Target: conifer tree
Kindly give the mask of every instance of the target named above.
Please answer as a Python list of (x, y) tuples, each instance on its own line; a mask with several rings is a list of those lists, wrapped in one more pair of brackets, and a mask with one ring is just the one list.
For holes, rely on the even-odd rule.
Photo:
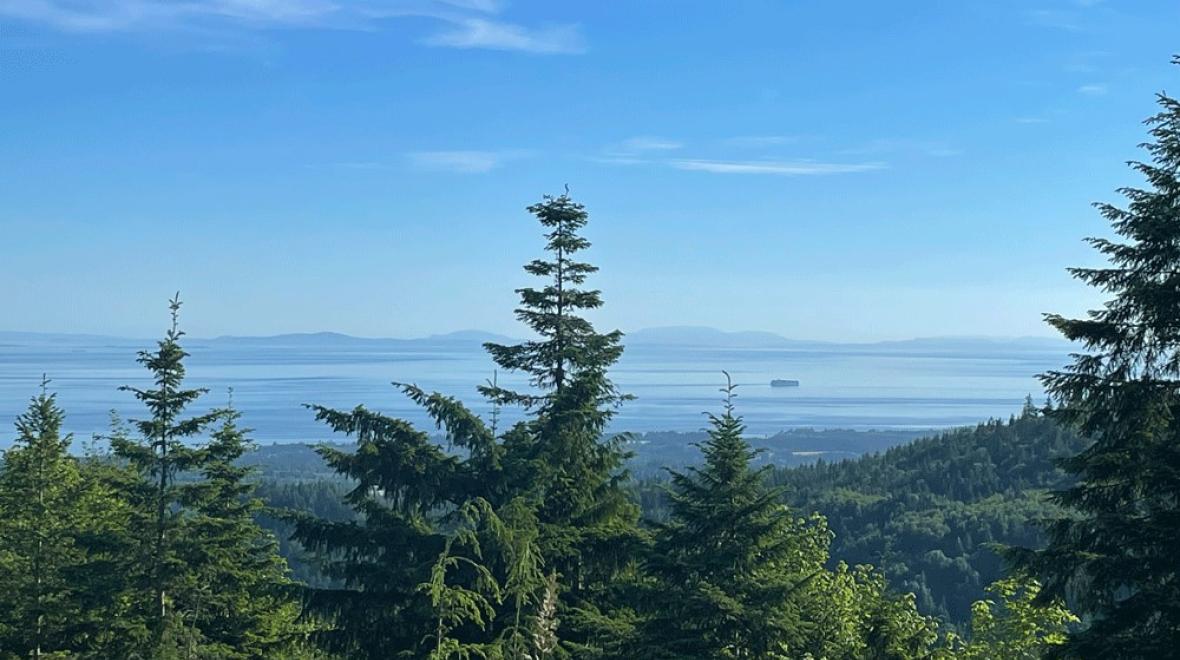
[(637, 510), (621, 489), (625, 457), (621, 437), (603, 438), (617, 407), (631, 397), (620, 392), (608, 376), (608, 369), (622, 356), (622, 332), (599, 333), (582, 314), (603, 305), (600, 291), (581, 288), (598, 267), (576, 259), (591, 243), (579, 233), (590, 218), (583, 205), (573, 201), (567, 193), (556, 197), (547, 196), (527, 209), (544, 226), (548, 259), (537, 259), (524, 266), (526, 273), (544, 279), (544, 286), (517, 289), (521, 302), (515, 314), (538, 338), (515, 345), (484, 344), (499, 368), (529, 374), (532, 390), (521, 392), (491, 385), (479, 388), (494, 404), (521, 405), (533, 415), (508, 431), (504, 438), (503, 473), (511, 493), (535, 500), (540, 527), (539, 546), (548, 570), (555, 571), (564, 593), (560, 597), (564, 635), (571, 639), (571, 650), (588, 658), (619, 636), (613, 614), (603, 611), (604, 594), (627, 567), (638, 545)]
[(0, 477), (0, 658), (9, 653), (17, 657), (53, 657), (80, 652), (100, 613), (95, 611), (86, 589), (84, 574), (95, 567), (85, 545), (85, 538), (105, 525), (103, 508), (116, 513), (102, 491), (81, 473), (77, 460), (68, 454), (72, 436), (60, 434), (64, 416), (44, 378), (40, 392), (16, 422), (18, 436), (14, 447), (5, 452)]
[(1147, 180), (1147, 188), (1121, 188), (1127, 206), (1096, 205), (1120, 239), (1091, 238), (1087, 240), (1110, 261), (1107, 267), (1071, 269), (1072, 275), (1111, 296), (1103, 307), (1078, 320), (1048, 314), (1047, 321), (1082, 348), (1067, 367), (1041, 376), (1056, 405), (1050, 414), (1093, 440), (1091, 446), (1061, 464), (1078, 481), (1053, 497), (1067, 512), (1048, 526), (1048, 545), (1043, 551), (1013, 551), (1012, 558), (1042, 581), (1041, 603), (1064, 597), (1087, 624), (1049, 654), (1056, 658), (1170, 658), (1180, 646), (1180, 567), (1175, 546), (1180, 530), (1180, 247), (1180, 101), (1162, 94), (1157, 98), (1162, 110), (1147, 122), (1153, 141), (1144, 145), (1150, 160), (1132, 165)]
[[(236, 424), (241, 415), (230, 403), (228, 407), (219, 411), (220, 424), (199, 452), (199, 466), (191, 483), (184, 484), (179, 504), (187, 511), (183, 523), (183, 538), (176, 546), (189, 574), (183, 598), (176, 598), (187, 613), (185, 624), (200, 631), (202, 657), (253, 658), (281, 653), (289, 656), (296, 641), (295, 621), (299, 614), (284, 561), (278, 554), (276, 539), (257, 524), (255, 517), (262, 507), (251, 478), (254, 470), (237, 462), (251, 446), (244, 430)], [(188, 635), (190, 646), (195, 642), (195, 635)]]
[[(439, 526), (447, 512), (461, 508), (468, 488), (458, 458), (445, 454), (428, 436), (403, 420), (393, 419), (359, 406), (348, 412), (313, 406), (317, 418), (335, 431), (356, 439), (355, 451), (345, 451), (325, 444), (317, 449), (330, 467), (354, 484), (344, 499), (357, 512), (359, 520), (337, 522), (295, 512), (287, 517), (295, 525), (293, 538), (320, 559), (323, 572), (342, 586), (309, 590), (308, 603), (312, 611), (331, 622), (315, 639), (324, 650), (358, 658), (385, 658), (395, 651), (422, 658), (438, 646), (438, 617), (434, 594), (420, 586), (437, 581), (436, 564), (448, 546), (448, 534)], [(478, 435), (486, 433), (477, 419), (470, 420)]]
[[(623, 456), (618, 440), (601, 440), (607, 423), (623, 399), (605, 372), (621, 354), (620, 333), (600, 334), (576, 312), (601, 306), (600, 293), (579, 288), (595, 267), (571, 258), (590, 244), (576, 232), (587, 222), (584, 209), (564, 195), (528, 208), (544, 225), (552, 260), (530, 262), (525, 270), (550, 280), (542, 289), (521, 289), (520, 317), (540, 338), (517, 346), (485, 345), (500, 367), (529, 374), (533, 389), (516, 393), (493, 382), (479, 388), (493, 406), (492, 427), (453, 398), (396, 382), (403, 393), (426, 410), (455, 452), (450, 454), (410, 424), (360, 407), (347, 412), (312, 405), (316, 418), (357, 441), (355, 453), (324, 446), (319, 450), (332, 468), (356, 484), (345, 498), (361, 520), (341, 523), (294, 514), (294, 539), (321, 558), (329, 576), (342, 582), (345, 588), (313, 590), (310, 600), (315, 610), (334, 620), (333, 628), (317, 637), (326, 648), (360, 657), (384, 657), (392, 648), (422, 655), (439, 650), (439, 608), (462, 594), (465, 603), (486, 591), (485, 569), (503, 595), (491, 619), (444, 618), (445, 637), (458, 649), (500, 649), (519, 654), (529, 646), (530, 625), (542, 621), (544, 649), (555, 648), (558, 620), (563, 643), (576, 644), (579, 657), (590, 657), (611, 641), (594, 637), (615, 623), (603, 593), (612, 588), (610, 579), (631, 561), (638, 514), (619, 486)], [(455, 542), (456, 515), (478, 502), (487, 509), (482, 519), (498, 529), (482, 529), (482, 557), (475, 554), (473, 544)], [(502, 405), (522, 405), (529, 417), (502, 432), (496, 426)]]
[(744, 427), (734, 408), (734, 384), (727, 382), (723, 414), (710, 416), (709, 439), (701, 445), (704, 463), (685, 472), (671, 471), (670, 501), (671, 521), (659, 527), (646, 565), (654, 581), (649, 585), (642, 636), (643, 658), (748, 658), (801, 657), (808, 638), (803, 599), (808, 584), (823, 571), (828, 541), (826, 528), (797, 519), (781, 501), (782, 492), (764, 486), (765, 469), (753, 469), (750, 465), (756, 454), (742, 436)]
[(133, 423), (142, 438), (116, 437), (110, 441), (114, 455), (127, 462), (138, 478), (128, 483), (129, 489), (125, 494), (136, 512), (130, 528), (141, 535), (134, 543), (142, 554), (131, 565), (139, 569), (132, 573), (137, 583), (131, 587), (151, 637), (150, 644), (160, 652), (165, 648), (180, 648), (190, 645), (181, 639), (186, 632), (173, 605), (174, 590), (183, 590), (187, 571), (179, 546), (183, 539), (180, 532), (184, 512), (181, 506), (181, 487), (176, 480), (177, 474), (196, 467), (200, 452), (184, 443), (185, 439), (196, 438), (217, 418), (216, 412), (184, 418), (185, 410), (207, 390), (184, 388), (186, 353), (179, 342), (185, 333), (179, 329), (178, 320), (181, 303), (177, 294), (170, 302), (171, 325), (155, 351), (140, 351), (137, 361), (151, 372), (154, 388), (146, 389), (125, 386), (122, 390), (132, 392), (151, 416)]
[[(185, 388), (185, 357), (178, 321), (180, 302), (177, 296), (170, 301), (171, 326), (154, 351), (141, 351), (137, 361), (152, 373), (153, 388), (124, 387), (145, 405), (150, 417), (134, 423), (139, 438), (117, 428), (109, 440), (116, 465), (101, 469), (131, 511), (125, 536), (115, 541), (121, 561), (120, 601), (125, 609), (113, 620), (100, 654), (112, 657), (190, 658), (251, 658), (274, 654), (297, 655), (295, 620), (299, 611), (287, 583), (285, 562), (278, 556), (276, 540), (257, 525), (253, 517), (260, 507), (248, 469), (236, 464), (250, 445), (232, 407), (186, 417), (186, 411), (206, 390)], [(201, 442), (207, 429), (221, 422), (208, 440)]]
[(107, 434), (95, 434), (84, 450), (80, 465), (84, 476), (103, 497), (100, 501), (105, 523), (89, 531), (83, 542), (90, 558), (86, 570), (75, 571), (75, 580), (85, 598), (85, 609), (92, 613), (96, 624), (90, 627), (79, 658), (134, 657), (150, 648), (151, 623), (145, 603), (146, 575), (145, 561), (148, 556), (146, 522), (150, 517), (150, 502), (147, 497), (152, 487), (133, 466), (115, 456), (111, 448), (119, 443), (131, 443), (131, 429), (115, 411), (111, 411)]

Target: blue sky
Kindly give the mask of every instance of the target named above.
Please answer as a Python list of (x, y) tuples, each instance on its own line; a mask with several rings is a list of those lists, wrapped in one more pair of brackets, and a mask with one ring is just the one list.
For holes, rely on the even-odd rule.
[(165, 326), (167, 297), (181, 289), (189, 333), (201, 336), (331, 330), (369, 336), (417, 336), (469, 327), (517, 334), (512, 289), (529, 282), (519, 266), (537, 254), (540, 234), (523, 207), (567, 183), (593, 214), (588, 233), (607, 303), (595, 320), (620, 329), (688, 324), (767, 330), (798, 338), (865, 340), (940, 335), (1046, 335), (1041, 312), (1079, 313), (1099, 299), (1067, 276), (1064, 267), (1095, 262), (1080, 237), (1107, 232), (1090, 202), (1117, 199), (1116, 186), (1139, 183), (1123, 162), (1137, 157), (1156, 91), (1180, 89), (1180, 68), (1167, 64), (1180, 47), (1180, 2), (1069, 0), (621, 2), (338, 0), (0, 0), (0, 329), (155, 335)]

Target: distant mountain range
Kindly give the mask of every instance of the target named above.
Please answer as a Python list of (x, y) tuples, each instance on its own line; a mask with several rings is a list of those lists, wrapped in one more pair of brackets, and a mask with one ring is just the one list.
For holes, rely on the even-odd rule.
[[(627, 333), (624, 341), (625, 345), (646, 347), (782, 349), (862, 348), (876, 350), (962, 351), (1021, 350), (1067, 350), (1071, 344), (1061, 339), (1049, 337), (936, 337), (874, 342), (835, 342), (791, 339), (771, 332), (759, 331), (730, 332), (702, 326), (667, 326), (642, 329)], [(211, 338), (189, 338), (189, 345), (248, 346), (286, 346), (338, 348), (357, 347), (437, 345), (441, 346), (478, 345), (485, 342), (512, 343), (519, 340), (508, 336), (477, 330), (463, 330), (419, 338), (376, 338), (360, 337), (333, 332), (297, 333), (266, 336), (222, 336)], [(46, 333), (0, 331), (0, 344), (37, 345), (73, 345), (142, 346), (149, 345), (155, 340), (85, 334)]]
[[(408, 345), (438, 345), (481, 344), (485, 342), (512, 343), (518, 340), (502, 335), (476, 330), (464, 330), (418, 338), (376, 338), (360, 337), (334, 332), (296, 333), (262, 336), (237, 336), (227, 335), (210, 338), (187, 337), (184, 342), (189, 345), (243, 346), (362, 347)], [(86, 334), (20, 332), (0, 331), (0, 345), (42, 345), (47, 344), (89, 346), (122, 346), (126, 345), (143, 346), (151, 345), (156, 339), (134, 338)]]
[(476, 330), (463, 330), (449, 333), (432, 335), (427, 337), (406, 339), (398, 338), (367, 338), (332, 332), (304, 333), (297, 333), (267, 336), (222, 336), (211, 339), (193, 340), (202, 343), (225, 345), (239, 344), (250, 345), (264, 344), (271, 345), (308, 346), (367, 346), (397, 344), (481, 344), (485, 342), (510, 343), (518, 340), (502, 335)]
[(636, 345), (696, 346), (767, 348), (782, 348), (824, 345), (831, 345), (827, 341), (793, 340), (771, 332), (759, 331), (747, 331), (729, 332), (702, 326), (668, 326), (642, 329), (627, 333), (624, 343)]
[(961, 350), (1006, 348), (1043, 349), (1051, 350), (1068, 348), (1069, 343), (1061, 339), (1050, 337), (990, 337), (984, 336), (936, 337), (870, 342), (839, 342), (791, 339), (771, 332), (759, 331), (747, 331), (729, 332), (702, 326), (669, 326), (643, 329), (626, 334), (625, 344), (634, 345), (650, 345), (742, 348), (828, 348), (870, 347), (875, 349), (922, 350)]

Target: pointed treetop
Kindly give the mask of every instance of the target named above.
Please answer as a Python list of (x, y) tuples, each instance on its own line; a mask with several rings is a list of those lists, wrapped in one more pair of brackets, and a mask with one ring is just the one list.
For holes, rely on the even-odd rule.
[(179, 312), (182, 305), (180, 298), (180, 293), (178, 290), (169, 301), (169, 306), (171, 321), (170, 334), (175, 337), (183, 336), (183, 332), (179, 330)]
[(728, 371), (722, 370), (726, 380), (726, 385), (719, 390), (725, 395), (724, 402), (724, 409), (726, 416), (732, 416), (735, 409), (734, 399), (737, 397), (736, 391), (737, 385), (733, 383), (731, 376)]

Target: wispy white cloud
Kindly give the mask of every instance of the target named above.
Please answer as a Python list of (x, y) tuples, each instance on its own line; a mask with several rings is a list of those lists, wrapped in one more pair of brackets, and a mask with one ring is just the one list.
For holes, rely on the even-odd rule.
[(1077, 88), (1077, 92), (1085, 95), (1096, 96), (1105, 95), (1108, 91), (1108, 85), (1101, 83), (1089, 83), (1081, 86)]
[(737, 148), (762, 148), (778, 146), (795, 143), (799, 141), (799, 136), (777, 135), (763, 135), (759, 136), (739, 136), (727, 138), (721, 142), (726, 146)]
[[(636, 136), (608, 146), (600, 155), (590, 157), (592, 161), (609, 165), (644, 166), (720, 174), (755, 174), (789, 176), (807, 176), (843, 174), (883, 169), (886, 164), (878, 162), (839, 163), (800, 159), (786, 159), (773, 156), (764, 150), (762, 159), (736, 159), (709, 157), (673, 157), (674, 151), (677, 155), (687, 149), (687, 144), (673, 139), (650, 136)], [(714, 146), (755, 148), (769, 148), (795, 142), (796, 137), (769, 135), (765, 136), (740, 136), (712, 142)]]
[(573, 54), (585, 52), (586, 46), (577, 25), (562, 25), (533, 28), (481, 18), (466, 18), (452, 22), (452, 26), (423, 40), (426, 45), (469, 49), (476, 48), (550, 54)]
[(431, 19), (443, 27), (422, 40), (429, 45), (460, 48), (476, 48), (541, 53), (583, 53), (586, 47), (578, 25), (550, 25), (534, 27), (503, 20), (500, 16), (502, 8), (498, 0), (70, 0), (0, 0), (0, 17), (40, 24), (59, 31), (82, 33), (120, 33), (198, 32), (205, 34), (231, 30), (269, 30), (290, 28), (372, 30), (379, 29), (383, 21), (412, 17)]
[(941, 141), (920, 140), (903, 138), (878, 138), (858, 146), (842, 149), (838, 153), (845, 155), (868, 155), (894, 153), (914, 153), (927, 156), (938, 157), (951, 157), (961, 155), (961, 150)]
[(617, 145), (617, 150), (631, 153), (657, 151), (669, 151), (683, 148), (683, 143), (673, 140), (659, 137), (647, 136), (639, 136), (626, 139)]
[(682, 149), (685, 144), (676, 140), (653, 136), (635, 136), (607, 146), (603, 150), (601, 155), (590, 157), (594, 161), (603, 163), (623, 165), (630, 165), (647, 163), (650, 158), (659, 153), (665, 153)]
[(499, 12), (503, 4), (497, 0), (437, 0), (442, 4), (448, 5), (460, 8), (490, 13)]
[(529, 156), (529, 152), (520, 150), (492, 151), (464, 150), (416, 151), (408, 154), (411, 163), (416, 169), (468, 174), (485, 173), (498, 168), (507, 162)]
[(334, 169), (347, 170), (378, 170), (384, 168), (384, 164), (377, 161), (337, 161), (324, 164), (324, 166)]
[(1105, 68), (1109, 65), (1112, 53), (1105, 50), (1087, 50), (1068, 54), (1064, 59), (1062, 67), (1066, 72), (1073, 73), (1092, 74)]
[(667, 162), (673, 167), (680, 170), (695, 171), (723, 174), (755, 174), (789, 176), (807, 176), (843, 174), (865, 172), (884, 169), (886, 164), (878, 162), (850, 163), (837, 163), (806, 161), (782, 161), (760, 160), (732, 161), (693, 159), (675, 159)]
[[(316, 25), (335, 26), (339, 20), (353, 13), (327, 0), (205, 0), (181, 1), (157, 0), (0, 0), (0, 15), (45, 25), (54, 29), (73, 32), (112, 32), (146, 30), (167, 30), (219, 22), (253, 28), (295, 27)], [(365, 11), (354, 14), (363, 16)]]

